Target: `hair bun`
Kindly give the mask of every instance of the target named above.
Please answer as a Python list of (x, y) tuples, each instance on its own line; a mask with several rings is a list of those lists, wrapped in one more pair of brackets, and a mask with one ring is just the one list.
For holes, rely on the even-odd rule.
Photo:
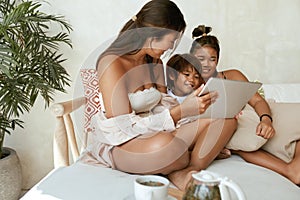
[(194, 29), (192, 33), (192, 37), (195, 38), (193, 37), (198, 37), (207, 35), (208, 33), (212, 31), (212, 28), (204, 25), (200, 25)]

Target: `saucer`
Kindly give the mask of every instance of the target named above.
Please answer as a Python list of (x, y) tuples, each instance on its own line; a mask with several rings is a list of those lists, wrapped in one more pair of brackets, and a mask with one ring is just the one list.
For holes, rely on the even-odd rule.
[[(136, 200), (134, 194), (132, 194), (128, 196), (123, 199), (124, 200)], [(174, 197), (169, 195), (168, 196), (166, 200), (178, 200)]]

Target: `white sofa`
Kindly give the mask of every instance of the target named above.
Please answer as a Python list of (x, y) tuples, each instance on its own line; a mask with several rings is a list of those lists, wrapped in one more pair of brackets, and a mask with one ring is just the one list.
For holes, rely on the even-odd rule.
[[(107, 168), (92, 166), (80, 163), (75, 163), (68, 166), (61, 165), (68, 165), (67, 161), (58, 161), (55, 166), (61, 166), (54, 169), (44, 178), (38, 183), (20, 199), (25, 200), (86, 200), (100, 199), (107, 200), (121, 200), (133, 194), (133, 180), (136, 176)], [(228, 177), (237, 183), (243, 190), (248, 200), (279, 200), (283, 199), (290, 200), (300, 200), (300, 187), (294, 184), (284, 177), (272, 171), (262, 167), (251, 164), (246, 162), (238, 156), (234, 155), (227, 159), (214, 161), (207, 170), (215, 172)], [(266, 99), (275, 99), (276, 102), (287, 102), (300, 103), (300, 83), (298, 84), (267, 84), (263, 85)], [(56, 149), (55, 156), (65, 156)], [(74, 151), (76, 144), (70, 144)], [(60, 144), (55, 144), (55, 148), (58, 148)], [(232, 199), (237, 199), (233, 195)], [(67, 138), (59, 138), (65, 140)]]

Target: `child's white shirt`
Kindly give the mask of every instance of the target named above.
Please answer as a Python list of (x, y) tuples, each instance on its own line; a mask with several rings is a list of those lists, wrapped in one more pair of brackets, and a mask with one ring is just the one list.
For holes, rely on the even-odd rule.
[(168, 89), (167, 91), (170, 96), (174, 98), (181, 104), (187, 96), (178, 96), (173, 93), (171, 89)]

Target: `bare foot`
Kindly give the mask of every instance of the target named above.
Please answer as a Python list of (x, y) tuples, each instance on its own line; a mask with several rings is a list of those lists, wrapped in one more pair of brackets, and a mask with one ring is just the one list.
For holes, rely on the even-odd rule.
[(180, 190), (183, 191), (185, 191), (187, 185), (191, 179), (193, 173), (198, 173), (196, 172), (198, 171), (187, 168), (186, 169), (174, 172), (168, 175), (169, 180)]
[(219, 153), (220, 154), (216, 157), (217, 161), (219, 159), (225, 159), (230, 157), (231, 155), (231, 151), (229, 149), (225, 148)]

